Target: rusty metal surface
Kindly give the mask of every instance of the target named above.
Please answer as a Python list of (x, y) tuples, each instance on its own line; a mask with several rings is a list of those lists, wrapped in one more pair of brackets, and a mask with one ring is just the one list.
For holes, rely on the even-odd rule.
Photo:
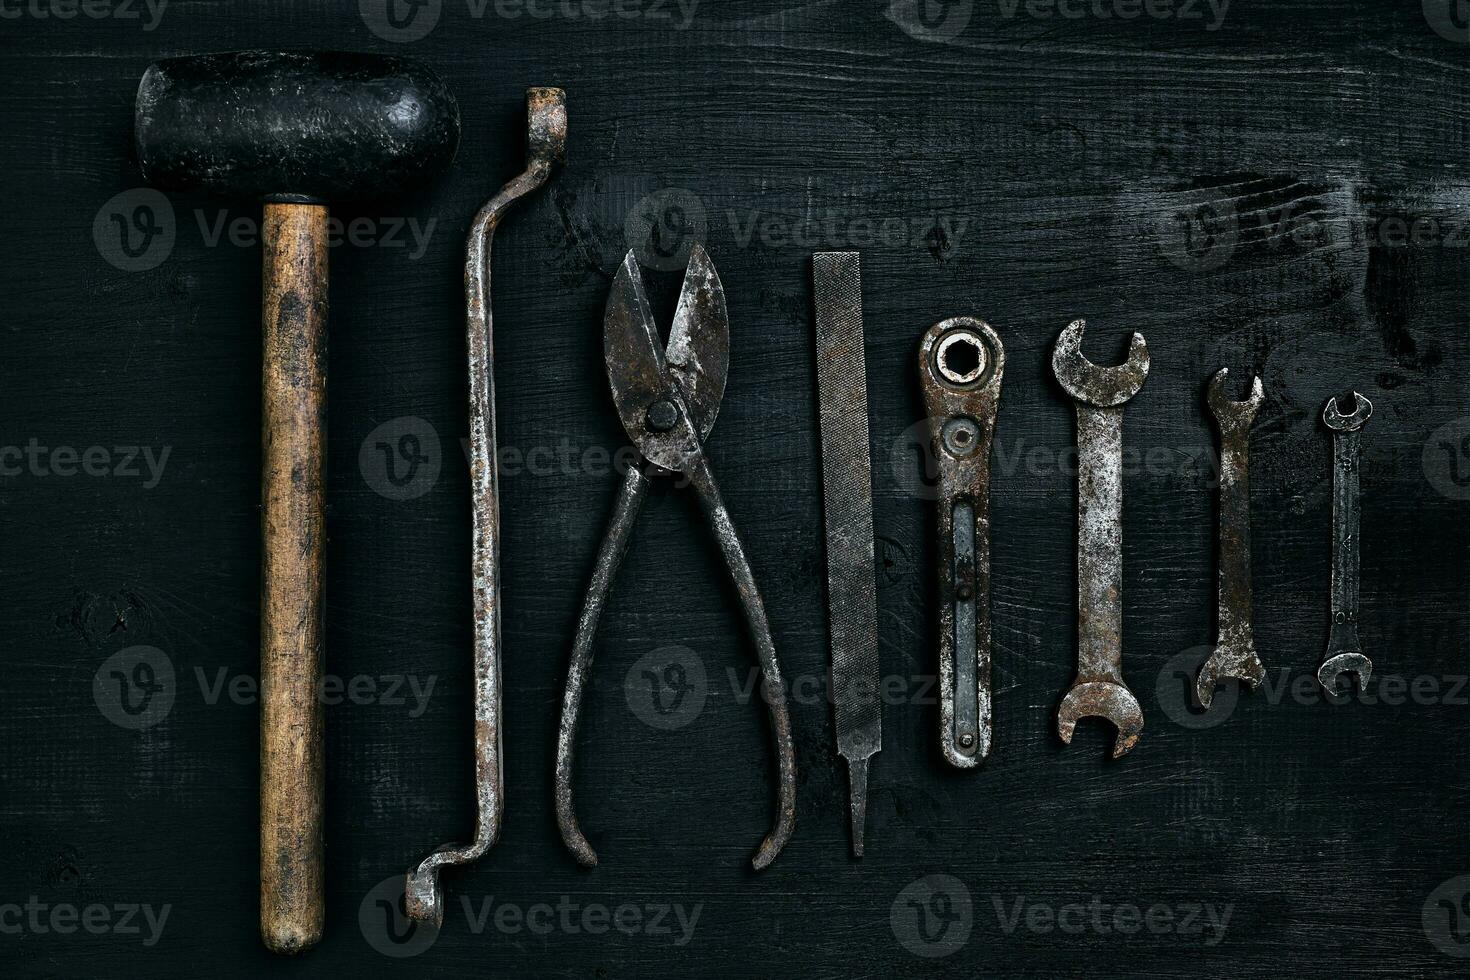
[(1249, 430), (1265, 395), (1260, 377), (1253, 377), (1249, 396), (1243, 401), (1230, 400), (1224, 391), (1229, 368), (1222, 368), (1212, 377), (1207, 389), (1207, 403), (1219, 429), (1221, 438), (1218, 597), (1218, 635), (1216, 647), (1202, 666), (1196, 680), (1196, 695), (1201, 705), (1207, 708), (1212, 704), (1216, 684), (1223, 679), (1239, 679), (1253, 689), (1263, 680), (1266, 672), (1254, 645), (1252, 622), (1251, 534), (1249, 500)]
[(564, 157), (567, 122), (564, 91), (553, 88), (533, 88), (527, 91), (528, 157), (526, 170), (506, 184), (477, 214), (467, 239), (465, 268), (472, 503), (472, 589), (474, 620), (474, 738), (476, 821), (471, 842), (444, 844), (428, 855), (406, 876), (405, 909), (410, 918), (441, 923), (445, 912), (439, 870), (475, 861), (490, 849), (499, 833), (504, 808), (501, 741), (501, 593), (499, 585), (500, 522), (494, 396), (490, 249), (494, 231), (512, 203), (546, 183), (554, 165)]
[(1363, 653), (1358, 632), (1359, 582), (1359, 534), (1360, 512), (1359, 492), (1360, 430), (1372, 415), (1373, 407), (1368, 398), (1354, 390), (1354, 410), (1347, 416), (1340, 412), (1336, 398), (1329, 399), (1323, 411), (1323, 422), (1334, 435), (1334, 462), (1332, 519), (1334, 536), (1331, 581), (1331, 624), (1324, 659), (1318, 670), (1319, 682), (1328, 694), (1339, 694), (1338, 681), (1343, 675), (1356, 674), (1360, 691), (1368, 683), (1373, 667), (1371, 660)]
[(1151, 363), (1143, 335), (1133, 332), (1128, 359), (1121, 366), (1101, 367), (1087, 360), (1080, 351), (1085, 322), (1079, 318), (1062, 331), (1053, 350), (1053, 373), (1076, 404), (1078, 460), (1078, 674), (1057, 711), (1058, 733), (1064, 743), (1070, 743), (1077, 721), (1084, 717), (1103, 717), (1118, 728), (1112, 757), (1118, 758), (1133, 749), (1143, 726), (1142, 708), (1122, 676), (1122, 407), (1143, 385)]
[(940, 321), (926, 332), (919, 346), (918, 368), (927, 414), (927, 426), (938, 467), (938, 575), (940, 602), (940, 745), (946, 761), (959, 768), (972, 768), (989, 754), (992, 740), (989, 476), (989, 459), (1005, 363), (1004, 348), (994, 330), (983, 320), (962, 316)]
[(613, 400), (626, 431), (646, 463), (629, 467), (597, 559), (577, 625), (562, 704), (554, 781), (557, 822), (564, 844), (582, 866), (593, 867), (599, 859), (576, 819), (572, 783), (578, 717), (591, 663), (597, 624), (651, 481), (655, 477), (682, 474), (696, 492), (737, 589), (761, 667), (763, 700), (770, 713), (778, 765), (777, 819), (751, 861), (757, 871), (769, 865), (790, 837), (795, 823), (795, 755), (786, 695), (769, 624), (753, 574), (702, 447), (718, 412), (728, 368), (729, 330), (722, 282), (702, 246), (694, 244), (667, 344), (661, 346), (633, 251), (627, 254), (611, 288), (604, 321), (605, 360)]
[(812, 255), (818, 391), (833, 710), (838, 754), (848, 762), (852, 850), (855, 857), (863, 856), (869, 759), (881, 749), (882, 721), (875, 570), (871, 460), (859, 252), (825, 252)]

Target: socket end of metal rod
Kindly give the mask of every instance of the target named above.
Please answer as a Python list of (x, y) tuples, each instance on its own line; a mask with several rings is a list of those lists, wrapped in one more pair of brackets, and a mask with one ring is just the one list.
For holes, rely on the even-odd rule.
[(540, 163), (549, 168), (551, 163), (564, 161), (566, 156), (567, 124), (566, 95), (563, 89), (548, 87), (534, 87), (527, 90), (528, 140), (527, 153), (532, 165)]
[(868, 758), (848, 759), (848, 766), (850, 789), (850, 812), (853, 857), (861, 858), (864, 853), (865, 822), (868, 796)]
[(416, 921), (432, 923), (435, 927), (442, 926), (444, 912), (437, 865), (433, 858), (438, 855), (432, 855), (406, 876), (404, 910), (409, 918)]

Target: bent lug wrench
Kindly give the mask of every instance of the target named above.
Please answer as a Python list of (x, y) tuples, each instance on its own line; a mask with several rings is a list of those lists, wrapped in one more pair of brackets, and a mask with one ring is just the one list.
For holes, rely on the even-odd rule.
[(1102, 367), (1089, 362), (1080, 352), (1085, 321), (1079, 318), (1062, 331), (1055, 344), (1052, 364), (1057, 379), (1076, 404), (1078, 459), (1078, 673), (1058, 710), (1057, 727), (1062, 742), (1070, 744), (1077, 721), (1084, 717), (1103, 717), (1118, 728), (1112, 757), (1117, 758), (1133, 749), (1143, 726), (1142, 708), (1122, 677), (1122, 407), (1143, 386), (1151, 363), (1143, 335), (1133, 332), (1128, 359), (1122, 365)]
[(492, 322), (490, 299), (490, 248), (494, 231), (510, 205), (546, 182), (554, 164), (564, 158), (567, 123), (564, 91), (554, 88), (533, 88), (527, 91), (528, 131), (526, 171), (506, 184), (477, 214), (467, 240), (465, 272), (470, 409), (472, 502), (473, 512), (472, 588), (474, 619), (474, 735), (476, 818), (473, 842), (445, 844), (424, 858), (406, 877), (405, 909), (409, 918), (442, 924), (444, 910), (439, 868), (470, 863), (485, 855), (498, 837), (504, 809), (501, 740), (501, 592), (498, 581), (500, 536), (494, 400)]
[(1363, 654), (1358, 634), (1359, 572), (1359, 529), (1360, 517), (1359, 490), (1360, 430), (1372, 415), (1373, 407), (1368, 398), (1354, 390), (1354, 411), (1349, 415), (1340, 414), (1335, 396), (1328, 401), (1323, 412), (1323, 421), (1334, 436), (1334, 464), (1332, 513), (1334, 540), (1331, 579), (1331, 625), (1324, 661), (1318, 669), (1318, 681), (1330, 697), (1339, 694), (1337, 683), (1343, 674), (1356, 674), (1360, 691), (1366, 686), (1372, 671), (1372, 661)]
[(1260, 377), (1253, 378), (1250, 396), (1244, 401), (1229, 400), (1224, 391), (1229, 368), (1222, 368), (1211, 378), (1206, 397), (1221, 436), (1218, 598), (1218, 637), (1216, 647), (1202, 666), (1196, 680), (1196, 696), (1201, 706), (1209, 709), (1218, 680), (1236, 678), (1254, 689), (1265, 677), (1265, 669), (1254, 646), (1252, 627), (1252, 596), (1248, 458), (1249, 427), (1265, 397)]
[(946, 761), (959, 768), (973, 768), (990, 752), (992, 736), (990, 574), (989, 460), (1005, 362), (1004, 350), (997, 333), (983, 320), (962, 316), (941, 321), (926, 332), (920, 344), (919, 373), (939, 475), (940, 709), (940, 743)]

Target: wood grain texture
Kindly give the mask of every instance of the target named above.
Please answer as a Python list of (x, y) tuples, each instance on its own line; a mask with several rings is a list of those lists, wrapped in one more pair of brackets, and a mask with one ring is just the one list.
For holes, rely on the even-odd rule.
[(324, 765), (322, 676), (324, 664), (324, 633), (327, 304), (327, 206), (318, 204), (265, 203), (262, 218), (262, 520), (260, 705), (260, 929), (265, 946), (278, 953), (301, 953), (321, 939), (325, 911), (323, 871)]
[[(88, 17), (0, 21), (0, 208), (8, 216), (0, 447), (46, 446), (44, 477), (23, 457), (0, 456), (0, 575), (9, 626), (1, 664), (1, 903), (170, 905), (162, 936), (24, 929), (0, 936), (0, 962), (12, 976), (362, 975), (701, 976), (1459, 976), (1464, 966), (1427, 938), (1423, 913), (1437, 887), (1470, 869), (1470, 707), (1449, 696), (1333, 705), (1291, 689), (1315, 671), (1327, 639), (1331, 445), (1317, 418), (1327, 396), (1361, 389), (1377, 409), (1364, 435), (1362, 633), (1377, 674), (1445, 680), (1470, 668), (1470, 527), (1459, 483), (1470, 462), (1441, 428), (1470, 416), (1470, 248), (1383, 234), (1391, 218), (1464, 220), (1470, 204), (1467, 48), (1434, 32), (1417, 3), (1328, 0), (1232, 4), (1217, 31), (1184, 20), (1008, 17), (984, 0), (948, 44), (919, 40), (893, 22), (886, 3), (702, 3), (691, 22), (498, 15), (446, 0), (426, 37), (401, 44), (372, 33), (354, 3), (174, 2), (156, 27)], [(402, 217), (406, 227), (333, 246), (325, 637), (342, 691), (326, 704), (326, 938), (299, 962), (271, 957), (256, 937), (260, 432), (259, 239), (230, 239), (229, 223), (257, 219), (248, 203), (171, 196), (173, 244), (154, 268), (124, 272), (99, 249), (95, 220), (118, 242), (116, 195), (140, 185), (128, 148), (137, 78), (159, 56), (246, 47), (362, 49), (427, 58), (460, 99), (465, 139), (449, 178), (392, 209), (334, 208), (337, 219)], [(771, 752), (736, 599), (690, 492), (658, 488), (649, 499), (603, 618), (578, 753), (577, 796), (602, 865), (588, 874), (564, 854), (550, 803), (556, 715), (574, 620), (619, 478), (607, 461), (626, 441), (605, 388), (600, 319), (633, 210), (651, 193), (677, 188), (670, 230), (697, 218), (728, 295), (732, 338), (728, 389), (707, 449), (764, 597), (788, 679), (799, 776), (797, 831), (776, 864), (756, 876), (745, 862), (771, 817)], [(381, 953), (410, 948), (378, 888), (472, 822), (470, 550), (460, 267), (471, 214), (523, 162), (524, 88), (568, 89), (568, 165), (499, 230), (494, 278), (496, 385), (502, 456), (506, 822), (500, 842), (478, 865), (445, 879), (451, 908), (438, 938), (406, 964)], [(828, 668), (808, 254), (862, 251), (883, 674), (905, 680), (885, 708), (862, 862), (848, 857), (845, 785), (821, 684)], [(991, 469), (994, 751), (978, 771), (952, 773), (936, 752), (934, 517), (915, 432), (925, 414), (912, 362), (924, 328), (962, 312), (991, 322), (1008, 352)], [(1116, 361), (1133, 329), (1146, 335), (1155, 364), (1124, 422), (1125, 444), (1145, 454), (1125, 471), (1124, 672), (1148, 719), (1137, 749), (1112, 762), (1107, 727), (1085, 722), (1064, 749), (1053, 720), (1076, 658), (1073, 411), (1049, 372), (1056, 333), (1087, 316), (1089, 358)], [(1216, 529), (1204, 382), (1218, 367), (1261, 373), (1267, 394), (1251, 439), (1255, 637), (1275, 691), (1241, 695), (1214, 727), (1189, 727), (1169, 714), (1214, 636)], [(1030, 928), (1023, 913), (1096, 900), (1113, 906), (1232, 905), (1224, 935)], [(640, 658), (671, 645), (694, 650), (707, 675), (704, 709), (682, 729), (655, 730), (629, 707)], [(914, 955), (892, 926), (906, 887), (940, 873), (968, 889), (973, 926), (965, 944), (942, 959)], [(172, 669), (172, 707), (148, 728), (122, 728), (99, 709), (93, 680), (119, 690), (109, 658), (138, 645), (161, 651)], [(171, 448), (156, 484), (140, 451), (129, 475), (57, 476), (49, 449)], [(584, 910), (699, 906), (692, 939), (672, 931), (585, 928)], [(551, 929), (530, 929), (524, 914), (549, 905)]]

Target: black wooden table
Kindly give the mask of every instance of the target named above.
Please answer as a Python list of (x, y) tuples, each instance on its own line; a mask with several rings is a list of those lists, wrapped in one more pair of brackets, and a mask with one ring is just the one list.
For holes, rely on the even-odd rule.
[[(4, 380), (0, 385), (0, 590), (5, 602), (0, 959), (8, 976), (386, 975), (407, 966), (430, 973), (581, 977), (1463, 974), (1470, 948), (1467, 626), (1470, 471), (1470, 31), (1464, 2), (1097, 0), (696, 3), (691, 0), (364, 0), (361, 4), (0, 0), (0, 209), (6, 217)], [(133, 93), (155, 57), (242, 47), (363, 49), (428, 59), (459, 95), (466, 133), (449, 178), (410, 200), (345, 209), (332, 263), (329, 468), (327, 938), (301, 961), (273, 960), (256, 938), (259, 365), (257, 208), (145, 191), (130, 152)], [(657, 492), (646, 509), (602, 625), (576, 780), (583, 822), (604, 864), (581, 871), (561, 848), (550, 803), (554, 734), (572, 625), (616, 486), (620, 431), (601, 366), (601, 307), (621, 255), (639, 246), (667, 318), (682, 256), (694, 239), (705, 242), (727, 287), (733, 339), (728, 391), (708, 448), (765, 596), (791, 691), (800, 780), (797, 833), (773, 868), (756, 875), (747, 861), (771, 817), (773, 756), (739, 610), (691, 493)], [(507, 816), (502, 841), (479, 865), (447, 877), (450, 914), (439, 934), (411, 930), (393, 909), (400, 875), (431, 847), (470, 833), (469, 522), (461, 248), (471, 215), (523, 163), (523, 89), (557, 84), (570, 95), (569, 163), (501, 229), (493, 279), (503, 485)], [(848, 857), (845, 780), (830, 722), (809, 253), (848, 248), (862, 252), (886, 705), (864, 860)], [(937, 752), (934, 514), (919, 433), (916, 342), (930, 323), (963, 312), (991, 321), (1009, 352), (992, 468), (996, 749), (980, 771), (951, 771)], [(1148, 721), (1134, 753), (1110, 761), (1111, 729), (1091, 721), (1063, 748), (1052, 726), (1076, 651), (1073, 411), (1049, 371), (1056, 333), (1082, 315), (1095, 361), (1118, 360), (1133, 329), (1148, 337), (1154, 369), (1126, 416), (1125, 671)], [(1268, 682), (1203, 714), (1184, 693), (1215, 632), (1215, 436), (1203, 403), (1204, 381), (1220, 366), (1261, 373), (1268, 393), (1253, 438), (1255, 625)], [(1318, 418), (1325, 399), (1353, 388), (1376, 405), (1364, 434), (1362, 638), (1376, 670), (1367, 694), (1329, 704), (1311, 682), (1327, 633), (1331, 443)]]

